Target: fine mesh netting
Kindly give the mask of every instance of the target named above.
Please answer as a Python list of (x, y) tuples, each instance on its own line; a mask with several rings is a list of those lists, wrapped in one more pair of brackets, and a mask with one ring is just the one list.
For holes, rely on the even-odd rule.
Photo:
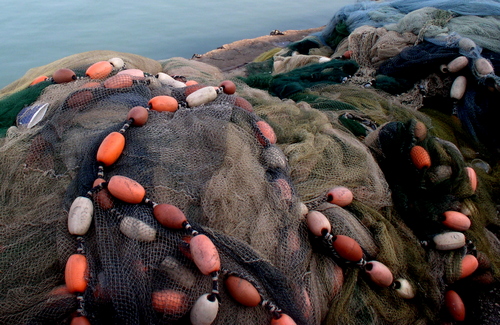
[[(108, 51), (84, 52), (29, 71), (25, 77), (1, 90), (0, 187), (0, 324), (345, 324), (437, 324), (464, 323), (497, 324), (500, 221), (498, 217), (498, 140), (496, 130), (500, 58), (493, 47), (496, 1), (390, 1), (355, 3), (340, 10), (320, 35), (312, 35), (281, 50), (272, 50), (245, 67), (245, 75), (228, 82), (218, 68), (193, 60), (174, 58), (159, 62), (138, 56)], [(463, 57), (468, 60), (458, 73), (447, 71), (454, 59)], [(454, 84), (460, 75), (467, 81), (463, 94), (456, 95)], [(110, 69), (106, 74), (89, 76), (95, 62)], [(29, 115), (30, 111), (48, 111), (38, 120)], [(29, 85), (39, 75), (47, 76), (38, 83)], [(479, 18), (485, 31), (474, 27)]]

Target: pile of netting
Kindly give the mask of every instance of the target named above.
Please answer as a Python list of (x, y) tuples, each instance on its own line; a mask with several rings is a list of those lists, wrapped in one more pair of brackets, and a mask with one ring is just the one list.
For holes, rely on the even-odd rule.
[[(493, 108), (498, 96), (495, 49), (487, 50), (448, 26), (455, 19), (480, 15), (485, 6), (494, 15), (495, 2), (420, 1), (416, 9), (411, 1), (361, 3), (341, 9), (320, 37), (312, 36), (274, 53), (271, 58), (247, 65), (245, 76), (227, 81), (217, 68), (177, 57), (160, 62), (129, 54), (101, 51), (78, 54), (33, 70), (0, 92), (0, 267), (0, 324), (445, 324), (460, 322), (498, 324), (500, 248), (498, 137), (492, 136), (497, 114)], [(421, 30), (403, 26), (406, 15), (422, 13)]]

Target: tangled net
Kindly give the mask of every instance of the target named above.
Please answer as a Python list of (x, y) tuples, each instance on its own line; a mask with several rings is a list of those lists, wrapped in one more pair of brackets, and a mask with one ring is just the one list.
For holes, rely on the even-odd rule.
[[(49, 105), (44, 118), (33, 127), (10, 127), (1, 145), (0, 272), (0, 322), (11, 324), (65, 324), (83, 322), (94, 324), (323, 324), (432, 324), (453, 319), (442, 301), (456, 301), (457, 292), (466, 303), (477, 298), (497, 277), (499, 249), (496, 212), (488, 193), (488, 180), (474, 182), (476, 175), (452, 144), (431, 135), (429, 116), (402, 108), (377, 91), (342, 84), (343, 77), (357, 67), (352, 61), (322, 65), (328, 72), (312, 74), (327, 84), (302, 79), (290, 94), (314, 99), (311, 103), (280, 99), (235, 79), (237, 93), (232, 82), (205, 79), (202, 85), (153, 69), (139, 70), (131, 59), (122, 64), (116, 53), (95, 54), (94, 60), (107, 74), (94, 74), (95, 65), (89, 64), (53, 71), (48, 79), (5, 97), (7, 101), (27, 89), (40, 94), (31, 106)], [(473, 223), (470, 228), (443, 221), (443, 214), (450, 211)], [(431, 162), (416, 159), (412, 149), (418, 146), (428, 153)], [(288, 90), (279, 87), (286, 74), (273, 78), (275, 92)], [(437, 235), (455, 236), (442, 243)], [(463, 271), (469, 260), (477, 266)]]
[(497, 1), (472, 2), (435, 0), (413, 1), (361, 2), (340, 10), (320, 35), (308, 37), (247, 66), (245, 76), (227, 81), (219, 69), (191, 60), (175, 58), (160, 62), (129, 54), (106, 51), (81, 53), (33, 70), (0, 92), (0, 299), (0, 324), (447, 324), (455, 322), (498, 324), (495, 314), (483, 306), (498, 304), (500, 249), (497, 198), (499, 193), (497, 111), (500, 80), (494, 72), (500, 69), (495, 15), (500, 11)]

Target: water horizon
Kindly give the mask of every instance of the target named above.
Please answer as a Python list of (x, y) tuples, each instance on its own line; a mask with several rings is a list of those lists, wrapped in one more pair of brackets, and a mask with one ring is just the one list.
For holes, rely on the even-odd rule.
[(43, 2), (26, 0), (5, 4), (0, 22), (0, 38), (3, 44), (0, 54), (0, 89), (20, 78), (31, 68), (45, 65), (70, 55), (95, 50), (110, 50), (135, 54), (158, 60), (179, 57), (191, 58), (194, 53), (202, 54), (234, 41), (268, 35), (273, 30), (301, 30), (320, 27), (326, 25), (337, 10), (344, 6), (356, 2), (352, 0), (343, 0), (332, 3), (316, 0), (305, 3), (291, 3), (281, 0), (263, 2), (244, 0), (236, 4), (226, 0), (217, 0), (209, 3), (195, 0), (187, 0), (177, 3), (156, 0), (140, 3), (128, 0), (100, 2), (96, 0), (62, 3), (55, 0), (47, 0)]

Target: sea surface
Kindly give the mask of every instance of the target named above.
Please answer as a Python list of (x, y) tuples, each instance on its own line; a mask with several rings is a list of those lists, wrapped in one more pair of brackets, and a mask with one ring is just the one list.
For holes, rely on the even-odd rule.
[(158, 60), (179, 56), (189, 58), (195, 53), (202, 54), (218, 47), (238, 40), (267, 35), (273, 30), (297, 30), (319, 27), (327, 24), (339, 8), (357, 1), (353, 0), (310, 0), (306, 1), (272, 0), (265, 1), (257, 0), (215, 0), (211, 1), (199, 0), (149, 0), (145, 1), (131, 0), (47, 0), (41, 1), (27, 0), (3, 1), (0, 16), (0, 89), (24, 75), (31, 68), (47, 64), (69, 55), (92, 50), (111, 50), (132, 53)]

